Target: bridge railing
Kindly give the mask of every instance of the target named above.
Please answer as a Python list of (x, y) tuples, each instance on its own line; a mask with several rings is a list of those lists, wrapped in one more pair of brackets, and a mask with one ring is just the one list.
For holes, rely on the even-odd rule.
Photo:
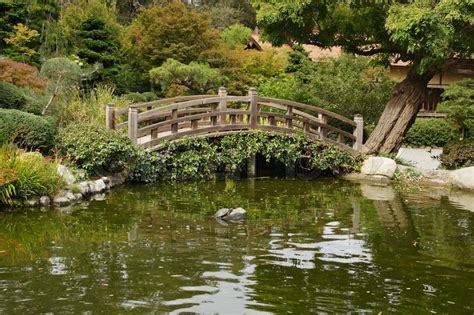
[(347, 150), (358, 150), (362, 147), (363, 127), (363, 117), (357, 114), (353, 120), (318, 107), (292, 101), (258, 96), (256, 89), (250, 89), (247, 96), (228, 96), (225, 88), (219, 88), (219, 95), (203, 95), (169, 98), (150, 102), (134, 104), (125, 109), (115, 109), (113, 104), (107, 105), (106, 118), (107, 129), (128, 129), (128, 134), (133, 143), (146, 148), (156, 148), (166, 140), (171, 141), (186, 137), (232, 133), (248, 130), (261, 130), (289, 134), (303, 133), (312, 139), (336, 145)]

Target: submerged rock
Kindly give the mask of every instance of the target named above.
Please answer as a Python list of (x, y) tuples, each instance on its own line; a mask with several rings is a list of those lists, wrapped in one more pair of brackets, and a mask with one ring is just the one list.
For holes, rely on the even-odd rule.
[(230, 208), (223, 208), (218, 210), (214, 215), (215, 218), (226, 221), (240, 221), (246, 219), (246, 210), (240, 207), (234, 209)]

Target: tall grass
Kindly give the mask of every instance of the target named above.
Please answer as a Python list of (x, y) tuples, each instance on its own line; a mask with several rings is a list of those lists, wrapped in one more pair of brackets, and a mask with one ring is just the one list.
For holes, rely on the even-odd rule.
[(57, 163), (44, 158), (39, 152), (27, 152), (16, 147), (10, 144), (7, 144), (0, 147), (0, 204), (7, 205), (12, 204), (14, 198), (25, 199), (32, 196), (54, 195), (64, 184), (63, 180), (57, 175)]
[(130, 102), (124, 98), (114, 95), (114, 88), (109, 86), (99, 85), (86, 95), (81, 94), (79, 91), (75, 91), (67, 97), (60, 100), (52, 107), (51, 114), (56, 117), (60, 126), (67, 126), (72, 122), (76, 123), (80, 122), (92, 124), (105, 124), (105, 108), (107, 103), (113, 103), (118, 108), (127, 106)]

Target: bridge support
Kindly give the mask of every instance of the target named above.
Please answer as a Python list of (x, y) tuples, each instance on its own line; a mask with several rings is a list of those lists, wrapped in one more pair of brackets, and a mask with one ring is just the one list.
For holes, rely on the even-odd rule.
[(363, 145), (363, 131), (364, 125), (363, 116), (359, 114), (355, 114), (354, 121), (356, 124), (353, 134), (356, 138), (353, 144), (353, 149), (356, 150), (361, 150), (361, 149)]
[(295, 164), (296, 163), (291, 163), (293, 164), (286, 165), (285, 170), (285, 175), (286, 179), (294, 179), (296, 177)]
[(257, 173), (257, 158), (256, 154), (254, 154), (247, 159), (247, 176), (248, 178), (252, 178), (256, 177)]

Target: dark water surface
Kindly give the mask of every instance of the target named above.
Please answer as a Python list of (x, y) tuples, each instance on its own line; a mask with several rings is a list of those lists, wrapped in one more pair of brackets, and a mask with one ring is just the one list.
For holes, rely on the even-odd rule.
[[(36, 314), (205, 313), (237, 314), (270, 313), (291, 313), (295, 314), (349, 312), (424, 314), (435, 313), (474, 314), (474, 213), (449, 202), (446, 198), (434, 198), (427, 192), (396, 194), (391, 187), (371, 187), (329, 179), (307, 182), (270, 179), (177, 184), (157, 186), (124, 186), (110, 193), (104, 201), (95, 200), (60, 211), (0, 213), (0, 314)], [(242, 206), (249, 211), (249, 220), (242, 224), (220, 225), (211, 216), (217, 208)]]

